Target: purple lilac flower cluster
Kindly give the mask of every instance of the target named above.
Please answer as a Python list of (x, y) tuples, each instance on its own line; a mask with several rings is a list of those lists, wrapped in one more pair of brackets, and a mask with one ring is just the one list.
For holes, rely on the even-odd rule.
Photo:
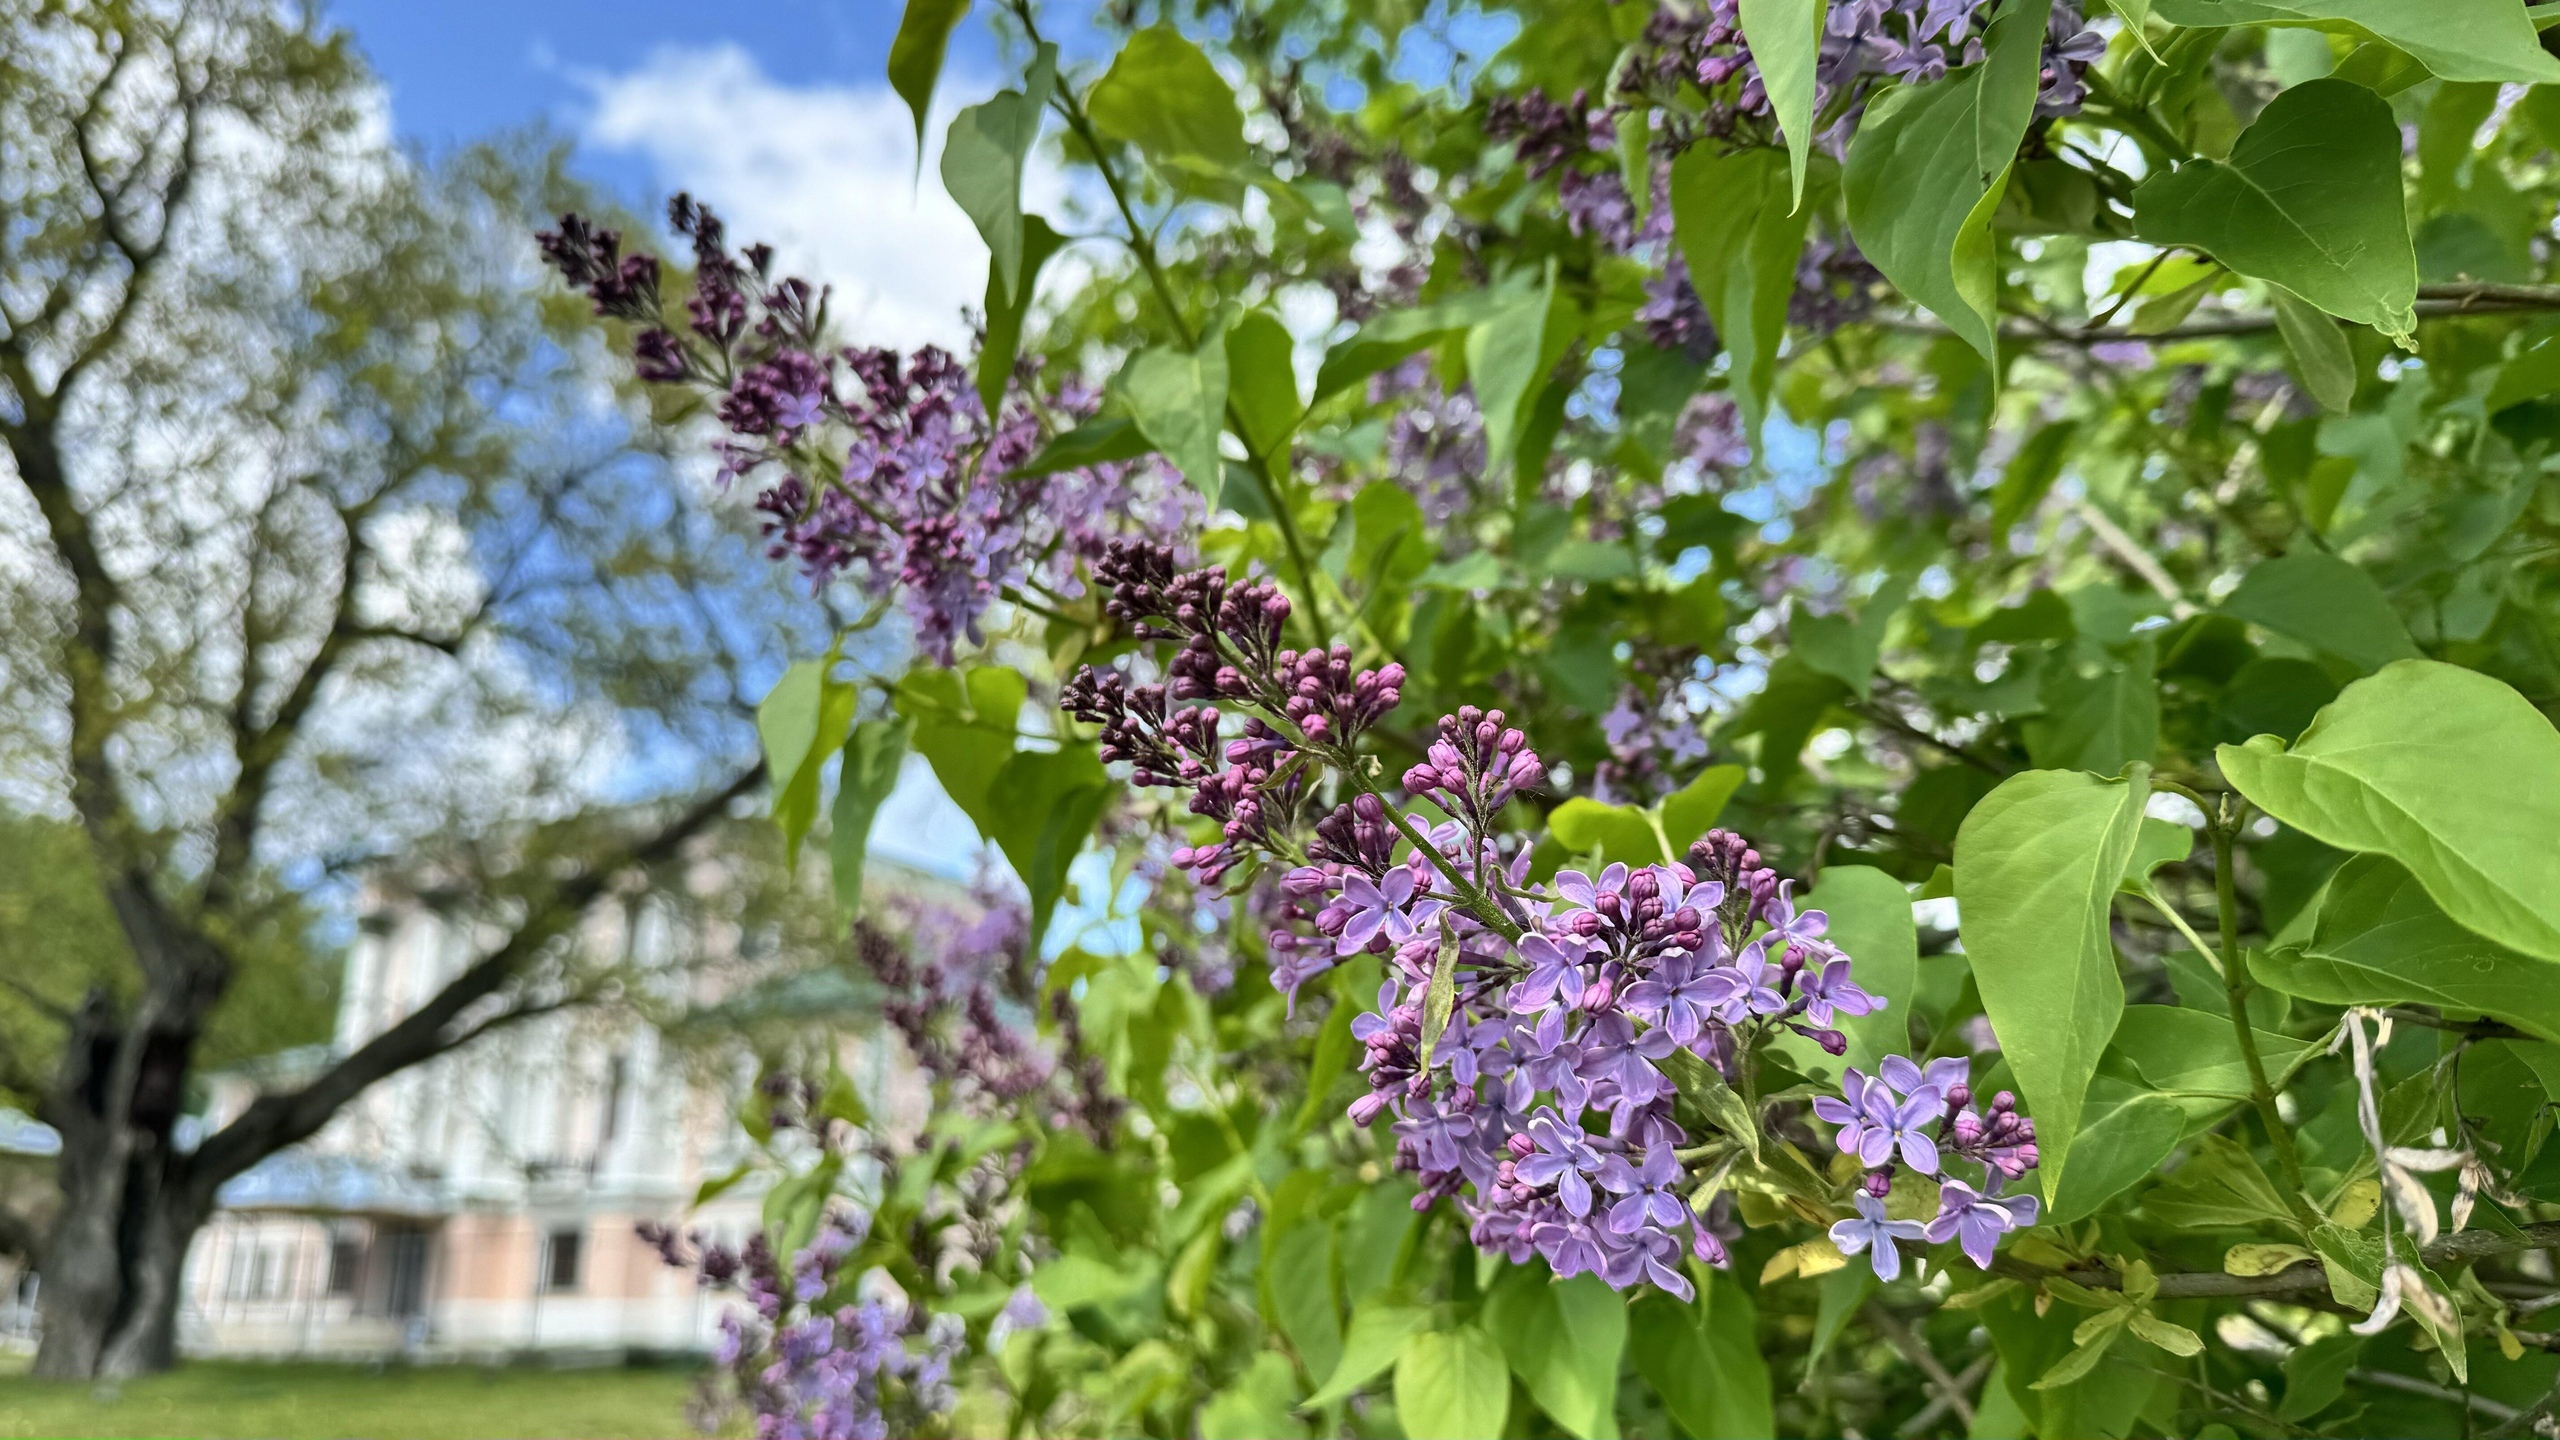
[(1587, 91), (1576, 90), (1569, 100), (1560, 104), (1535, 87), (1519, 95), (1499, 95), (1488, 102), (1484, 128), (1489, 137), (1511, 141), (1519, 161), (1532, 182), (1556, 175), (1560, 203), (1573, 234), (1594, 236), (1613, 251), (1624, 253), (1638, 240), (1636, 209), (1622, 176), (1612, 166), (1595, 169), (1574, 163), (1586, 157), (1609, 154), (1615, 143), (1614, 121), (1608, 109), (1594, 106)]
[(1022, 481), (1011, 478), (1054, 424), (1085, 418), (1100, 400), (1091, 388), (1071, 383), (1043, 401), (1024, 396), (991, 416), (960, 360), (931, 345), (903, 357), (890, 349), (832, 348), (826, 343), (826, 293), (797, 278), (773, 278), (771, 248), (756, 244), (732, 255), (718, 217), (681, 194), (670, 205), (671, 225), (692, 242), (694, 271), (681, 331), (665, 323), (657, 259), (620, 253), (621, 235), (572, 214), (538, 238), (545, 257), (606, 316), (635, 326), (635, 370), (647, 382), (692, 388), (706, 397), (728, 432), (719, 445), (720, 479), (772, 475), (756, 500), (775, 559), (794, 558), (815, 585), (848, 575), (872, 601), (895, 595), (923, 649), (947, 664), (959, 639), (980, 640), (979, 619), (997, 599), (1025, 586), (1065, 599), (1081, 594), (1074, 568), (1132, 527), (1163, 534), (1200, 517), (1197, 498), (1155, 459), (1097, 465)]
[(868, 917), (856, 921), (852, 942), (853, 959), (886, 990), (879, 1010), (924, 1074), (963, 1103), (981, 1097), (1003, 1108), (1039, 1091), (1050, 1079), (1054, 1064), (1023, 1028), (1006, 1022), (998, 1012), (997, 971), (1022, 957), (1028, 921), (1018, 905), (1001, 899), (970, 916), (940, 904), (907, 901), (903, 940)]
[[(1521, 1261), (1538, 1254), (1561, 1276), (1589, 1272), (1620, 1288), (1645, 1281), (1687, 1297), (1683, 1255), (1722, 1265), (1724, 1245), (1684, 1197), (1690, 1135), (1675, 1115), (1679, 1092), (1667, 1069), (1681, 1051), (1734, 1080), (1758, 1039), (1783, 1027), (1840, 1053), (1847, 1043), (1834, 1024), (1882, 1006), (1852, 980), (1850, 960), (1825, 938), (1826, 916), (1796, 909), (1791, 889), (1740, 837), (1718, 830), (1691, 848), (1684, 863), (1560, 873), (1549, 888), (1523, 885), (1521, 857), (1506, 865), (1482, 840), (1489, 815), (1534, 768), (1534, 752), (1494, 714), (1448, 718), (1430, 759), (1406, 776), (1406, 788), (1456, 818), (1431, 834), (1441, 864), (1404, 863), (1413, 885), (1356, 885), (1359, 869), (1312, 866), (1289, 877), (1293, 890), (1332, 897), (1319, 926), (1335, 930), (1337, 952), (1384, 951), (1392, 963), (1376, 1009), (1353, 1022), (1371, 1089), (1350, 1112), (1363, 1125), (1391, 1115), (1399, 1165), (1422, 1180), (1417, 1207), (1458, 1195), (1476, 1244)], [(1422, 880), (1461, 875), (1519, 928), (1510, 939), (1446, 886)], [(1425, 1035), (1428, 995), (1447, 953), (1453, 1001), (1444, 1033)]]
[(706, 1288), (740, 1288), (749, 1304), (723, 1311), (715, 1362), (732, 1376), (737, 1399), (753, 1413), (757, 1440), (876, 1440), (918, 1433), (957, 1403), (950, 1374), (965, 1342), (965, 1325), (957, 1315), (926, 1315), (878, 1271), (858, 1278), (844, 1275), (845, 1262), (869, 1236), (868, 1216), (843, 1208), (828, 1214), (810, 1243), (785, 1262), (758, 1232), (735, 1250), (648, 1223), (640, 1231), (670, 1265), (694, 1270)]
[[(1217, 838), (1175, 851), (1169, 862), (1206, 887), (1257, 853), (1294, 852), (1294, 832), (1313, 795), (1317, 767), (1346, 765), (1359, 736), (1400, 703), (1403, 666), (1355, 669), (1349, 647), (1283, 649), (1291, 602), (1265, 581), (1231, 582), (1222, 566), (1180, 570), (1171, 546), (1134, 540), (1113, 543), (1092, 570), (1106, 596), (1105, 611), (1143, 639), (1180, 641), (1161, 682), (1137, 681), (1121, 670), (1082, 667), (1062, 691), (1061, 704), (1075, 718), (1099, 726), (1102, 759), (1131, 764), (1138, 785), (1192, 790), (1191, 811), (1218, 826)], [(1230, 739), (1219, 701), (1258, 709)]]
[[(1815, 115), (1831, 120), (1824, 143), (1844, 146), (1866, 94), (1879, 78), (1920, 85), (1940, 79), (1952, 68), (1978, 62), (1993, 0), (1835, 0), (1827, 15), (1816, 72)], [(1767, 94), (1739, 20), (1739, 0), (1711, 0), (1693, 10), (1662, 9), (1648, 27), (1649, 58), (1622, 79), (1631, 89), (1667, 89), (1687, 81), (1716, 98), (1699, 128), (1721, 138), (1765, 128), (1773, 120)], [(2085, 25), (2078, 0), (2057, 0), (2048, 23), (2037, 108), (2039, 116), (2076, 113), (2085, 98), (2085, 70), (2104, 55), (2105, 39)]]
[(1453, 391), (1444, 389), (1433, 374), (1430, 357), (1418, 354), (1371, 378), (1367, 393), (1371, 405), (1391, 408), (1384, 450), (1389, 472), (1414, 493), (1424, 515), (1437, 528), (1471, 508), (1485, 467), (1486, 449), (1483, 421), (1471, 388), (1463, 384)]
[(1642, 685), (1631, 683), (1623, 687), (1617, 703), (1599, 719), (1610, 754), (1595, 769), (1594, 798), (1604, 803), (1632, 802), (1644, 806), (1673, 788), (1672, 776), (1691, 771), (1708, 754), (1703, 732), (1705, 716), (1692, 706), (1681, 676), (1665, 672)]
[[(1902, 1055), (1886, 1056), (1872, 1078), (1851, 1067), (1843, 1077), (1843, 1096), (1816, 1099), (1815, 1114), (1837, 1128), (1836, 1142), (1842, 1154), (1855, 1156), (1868, 1174), (1852, 1200), (1858, 1213), (1831, 1226), (1830, 1237), (1844, 1254), (1868, 1253), (1877, 1278), (1891, 1282), (1901, 1271), (1900, 1243), (1956, 1241), (1977, 1266), (1988, 1270), (2000, 1235), (2033, 1224), (2039, 1211), (2037, 1196), (2003, 1194), (2004, 1188), (2039, 1163), (2033, 1121), (2017, 1113), (2014, 1094), (2001, 1090), (1983, 1112), (1973, 1109), (1969, 1058), (1947, 1056), (1922, 1066)], [(1937, 1180), (1940, 1212), (1928, 1222), (1888, 1218), (1885, 1205), (1897, 1168)], [(1947, 1166), (1958, 1159), (1982, 1167), (1979, 1182), (1960, 1179)]]

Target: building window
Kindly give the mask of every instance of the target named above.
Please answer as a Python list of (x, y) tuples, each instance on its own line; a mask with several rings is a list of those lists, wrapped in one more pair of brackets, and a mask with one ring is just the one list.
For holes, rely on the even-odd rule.
[(341, 1234), (332, 1238), (329, 1250), (327, 1280), (327, 1294), (333, 1297), (346, 1297), (356, 1294), (363, 1258), (363, 1246), (360, 1239), (350, 1234)]
[(545, 1249), (544, 1286), (549, 1291), (572, 1291), (579, 1287), (583, 1234), (577, 1229), (560, 1229), (550, 1233)]

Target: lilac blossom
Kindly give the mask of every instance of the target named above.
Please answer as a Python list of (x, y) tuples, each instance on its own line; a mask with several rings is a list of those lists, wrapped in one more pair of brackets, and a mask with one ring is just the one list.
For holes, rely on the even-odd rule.
[(1927, 1226), (1926, 1237), (1935, 1244), (1957, 1237), (1964, 1252), (1981, 1269), (1989, 1269), (1999, 1235), (2033, 1225), (2040, 1203), (2035, 1195), (2000, 1196), (1996, 1192), (1983, 1194), (1961, 1180), (1947, 1180), (1941, 1187), (1941, 1211)]
[(1880, 1197), (1862, 1190), (1852, 1198), (1858, 1214), (1853, 1218), (1837, 1221), (1829, 1228), (1829, 1237), (1844, 1256), (1868, 1252), (1877, 1280), (1890, 1283), (1900, 1276), (1902, 1261), (1897, 1242), (1923, 1240), (1928, 1228), (1920, 1221), (1887, 1219), (1884, 1202)]
[[(1987, 1116), (1972, 1108), (1971, 1061), (1964, 1057), (1940, 1057), (1922, 1065), (1903, 1055), (1885, 1056), (1872, 1078), (1853, 1066), (1844, 1072), (1840, 1096), (1816, 1098), (1815, 1116), (1836, 1128), (1835, 1145), (1870, 1169), (1859, 1203), (1889, 1193), (1896, 1166), (1924, 1175), (1940, 1176), (1940, 1211), (1926, 1226), (1926, 1238), (1934, 1244), (1955, 1238), (1977, 1266), (1988, 1269), (2000, 1234), (2034, 1224), (2038, 1206), (2033, 1196), (2003, 1196), (2003, 1188), (2037, 1163), (2033, 1123), (2015, 1112), (2015, 1097), (2005, 1090), (1992, 1098)], [(1952, 1161), (1981, 1166), (1980, 1182), (1943, 1172)]]
[(668, 210), (673, 227), (693, 243), (694, 278), (682, 330), (668, 325), (654, 257), (620, 255), (621, 236), (572, 214), (538, 238), (547, 261), (592, 298), (598, 313), (641, 327), (634, 343), (636, 373), (649, 383), (685, 387), (701, 394), (729, 432), (716, 446), (721, 483), (756, 475), (771, 557), (794, 560), (817, 588), (846, 579), (869, 600), (896, 602), (922, 651), (948, 665), (959, 642), (982, 642), (981, 621), (991, 606), (1028, 588), (1067, 600), (1083, 593), (1077, 567), (1099, 560), (1109, 541), (1132, 530), (1166, 533), (1204, 517), (1191, 489), (1156, 459), (1109, 463), (1027, 479), (1013, 477), (1049, 432), (1088, 417), (1099, 394), (1072, 380), (1043, 398), (1024, 387), (990, 407), (958, 358), (930, 345), (910, 353), (832, 346), (826, 336), (827, 291), (770, 273), (771, 250), (757, 245), (733, 255), (718, 217), (681, 194)]
[(1551, 1110), (1541, 1110), (1529, 1125), (1528, 1135), (1537, 1148), (1517, 1162), (1516, 1172), (1521, 1179), (1533, 1185), (1555, 1184), (1566, 1209), (1577, 1218), (1590, 1214), (1593, 1198), (1589, 1177), (1602, 1170), (1603, 1161), (1578, 1129), (1571, 1128)]
[(1394, 946), (1410, 939), (1447, 907), (1445, 901), (1433, 899), (1414, 900), (1419, 881), (1411, 867), (1392, 868), (1376, 882), (1357, 872), (1346, 875), (1340, 904), (1349, 911), (1337, 939), (1338, 954), (1349, 955), (1369, 947), (1374, 939)]
[[(966, 1327), (958, 1316), (928, 1313), (913, 1305), (881, 1269), (852, 1276), (845, 1265), (870, 1235), (867, 1214), (839, 1208), (829, 1213), (808, 1245), (785, 1262), (759, 1232), (736, 1252), (695, 1239), (700, 1254), (688, 1258), (671, 1228), (644, 1224), (641, 1234), (673, 1265), (697, 1269), (706, 1287), (741, 1287), (748, 1305), (722, 1312), (715, 1358), (735, 1397), (714, 1397), (717, 1407), (740, 1404), (752, 1415), (757, 1440), (884, 1440), (888, 1435), (921, 1433), (958, 1403), (950, 1373), (966, 1342)], [(1045, 1314), (1024, 1288), (1006, 1308), (1002, 1320), (1019, 1329), (1045, 1324)]]

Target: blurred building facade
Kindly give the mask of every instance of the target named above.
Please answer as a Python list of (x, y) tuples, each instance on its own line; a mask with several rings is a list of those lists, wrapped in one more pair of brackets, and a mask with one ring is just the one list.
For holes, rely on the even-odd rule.
[[(309, 1141), (273, 1156), (229, 1183), (188, 1256), (180, 1316), (180, 1348), (192, 1355), (483, 1358), (537, 1351), (626, 1356), (709, 1351), (726, 1294), (704, 1290), (637, 1236), (642, 1221), (675, 1222), (734, 1246), (759, 1226), (763, 1184), (753, 1174), (696, 1208), (704, 1182), (737, 1171), (753, 1149), (735, 1114), (755, 1075), (751, 1056), (683, 1050), (627, 1006), (561, 1010), (512, 1023), (454, 1052), (395, 1074), (364, 1092)], [(333, 1041), (209, 1077), (209, 1104), (188, 1122), (201, 1135), (225, 1124), (264, 1091), (298, 1083), (411, 1013), (480, 953), (470, 922), (413, 893), (375, 890), (348, 958)], [(707, 945), (737, 948), (740, 936), (692, 932), (645, 896), (595, 907), (576, 943), (636, 978), (656, 974), (700, 991), (706, 967), (685, 963)], [(856, 1036), (836, 1040), (837, 1059), (891, 1112), (922, 1107), (891, 1047)], [(815, 995), (803, 970), (780, 1001), (803, 1019), (858, 1007), (862, 998), (823, 975)], [(0, 1338), (29, 1339), (36, 1277), (0, 1272)], [(0, 1149), (22, 1162), (49, 1155), (47, 1128), (0, 1111)], [(932, 878), (875, 860), (867, 889), (954, 890)], [(731, 987), (759, 966), (710, 967)]]
[[(682, 1216), (704, 1180), (739, 1165), (749, 1145), (734, 1119), (734, 1086), (710, 1082), (642, 1021), (566, 1010), (518, 1022), (456, 1052), (394, 1075), (363, 1093), (314, 1138), (234, 1179), (189, 1257), (180, 1332), (184, 1348), (201, 1354), (474, 1353), (556, 1349), (668, 1351), (708, 1348), (720, 1303), (636, 1238), (637, 1223)], [(335, 1039), (325, 1054), (279, 1056), (262, 1066), (217, 1076), (205, 1123), (217, 1129), (264, 1090), (350, 1051), (414, 1010), (477, 956), (469, 924), (411, 896), (377, 896), (348, 958)], [(628, 959), (638, 973), (664, 969), (677, 947), (700, 938), (676, 934), (661, 909), (642, 903), (596, 907), (580, 943)], [(743, 1186), (694, 1222), (742, 1233), (755, 1223), (757, 1197)]]

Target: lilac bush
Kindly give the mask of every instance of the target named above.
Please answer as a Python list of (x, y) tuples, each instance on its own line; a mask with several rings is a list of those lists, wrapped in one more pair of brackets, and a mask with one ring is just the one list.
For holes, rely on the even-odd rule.
[(669, 1227), (643, 1224), (642, 1234), (668, 1264), (693, 1271), (705, 1288), (738, 1292), (746, 1303), (722, 1310), (714, 1360), (736, 1391), (717, 1403), (743, 1405), (753, 1416), (756, 1440), (878, 1440), (919, 1433), (951, 1410), (956, 1400), (952, 1370), (967, 1337), (959, 1316), (925, 1313), (880, 1271), (849, 1275), (846, 1261), (870, 1238), (870, 1215), (840, 1206), (826, 1213), (812, 1239), (784, 1261), (760, 1231), (735, 1248), (684, 1236)]
[(982, 641), (981, 617), (1001, 598), (1045, 610), (1083, 595), (1078, 561), (1093, 562), (1116, 535), (1182, 533), (1203, 518), (1198, 496), (1154, 456), (1015, 477), (1046, 439), (1093, 415), (1100, 394), (1073, 378), (1041, 391), (1026, 366), (992, 415), (962, 360), (931, 344), (910, 353), (829, 344), (825, 292), (795, 277), (773, 278), (770, 246), (730, 252), (721, 220), (681, 194), (669, 204), (670, 225), (692, 242), (694, 268), (681, 331), (665, 323), (659, 261), (621, 253), (621, 235), (571, 214), (539, 239), (545, 258), (607, 318), (632, 326), (635, 372), (645, 381), (694, 393), (725, 429), (715, 447), (720, 483), (753, 478), (773, 558), (793, 560), (817, 588), (848, 577), (868, 601), (896, 600), (922, 651), (948, 665), (958, 644)]

